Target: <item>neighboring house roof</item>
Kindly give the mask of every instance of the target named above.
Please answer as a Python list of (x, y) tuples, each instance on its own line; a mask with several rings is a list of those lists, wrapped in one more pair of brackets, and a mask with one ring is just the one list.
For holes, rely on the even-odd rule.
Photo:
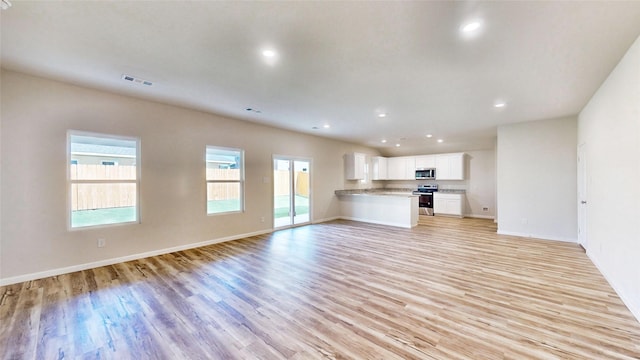
[(207, 148), (206, 153), (206, 162), (231, 164), (239, 162), (238, 156), (240, 151), (233, 149), (211, 148)]
[(91, 144), (75, 143), (71, 143), (71, 154), (78, 155), (99, 155), (113, 157), (125, 157), (129, 158), (136, 157), (136, 149), (129, 147), (114, 146)]

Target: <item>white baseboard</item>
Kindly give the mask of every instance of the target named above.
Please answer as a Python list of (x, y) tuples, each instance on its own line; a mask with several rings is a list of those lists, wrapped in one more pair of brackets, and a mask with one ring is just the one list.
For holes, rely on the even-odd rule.
[(634, 298), (630, 296), (626, 296), (625, 292), (621, 291), (614, 282), (612, 282), (598, 262), (594, 256), (592, 256), (591, 251), (587, 250), (586, 254), (598, 270), (620, 298), (639, 323), (640, 321), (640, 303), (635, 303), (631, 300)]
[(121, 257), (102, 260), (94, 262), (76, 265), (39, 272), (0, 279), (0, 286), (8, 285), (54, 276), (110, 265), (155, 256), (196, 248), (228, 241), (236, 240), (253, 236), (261, 235), (273, 232), (273, 229), (268, 229), (255, 232), (236, 235), (195, 243), (141, 253), (129, 255)]
[(464, 214), (464, 217), (474, 218), (487, 219), (495, 220), (495, 217), (493, 216), (488, 215), (470, 214)]
[(341, 216), (340, 219), (362, 222), (371, 223), (381, 225), (392, 226), (397, 227), (408, 228), (412, 228), (412, 227), (405, 224), (388, 222), (372, 220), (368, 219), (364, 219), (352, 217)]
[(314, 220), (313, 219), (312, 224), (316, 224), (321, 223), (328, 222), (340, 219), (342, 218), (339, 216), (334, 216), (336, 217), (332, 217), (321, 219)]
[(506, 231), (498, 229), (497, 234), (504, 235), (516, 236), (529, 238), (533, 238), (547, 240), (560, 241), (564, 242), (577, 243), (577, 238), (560, 237), (543, 234), (532, 234), (516, 232)]

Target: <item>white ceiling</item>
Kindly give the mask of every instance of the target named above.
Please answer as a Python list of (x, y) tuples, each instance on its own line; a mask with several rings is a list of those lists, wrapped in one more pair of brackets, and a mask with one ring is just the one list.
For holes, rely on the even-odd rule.
[[(497, 125), (578, 114), (640, 33), (640, 1), (433, 2), (301, 2), (53, 1), (49, 2), (12, 0), (13, 6), (1, 12), (1, 59), (3, 68), (10, 69), (280, 127), (372, 146), (389, 155), (426, 153), (493, 148)], [(474, 37), (463, 37), (459, 28), (470, 19), (480, 19), (484, 25)], [(151, 87), (121, 80), (123, 73), (154, 82)], [(268, 63), (260, 53), (267, 46), (279, 52), (276, 61)], [(508, 102), (503, 110), (492, 107), (497, 99)], [(380, 110), (389, 114), (383, 118), (376, 116)], [(246, 111), (246, 107), (258, 109), (261, 113)]]

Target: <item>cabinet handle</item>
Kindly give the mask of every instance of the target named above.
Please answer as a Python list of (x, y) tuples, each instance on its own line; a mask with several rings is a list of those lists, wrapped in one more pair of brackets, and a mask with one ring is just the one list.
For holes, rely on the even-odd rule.
[(582, 200), (581, 203), (582, 204), (587, 204), (587, 201)]

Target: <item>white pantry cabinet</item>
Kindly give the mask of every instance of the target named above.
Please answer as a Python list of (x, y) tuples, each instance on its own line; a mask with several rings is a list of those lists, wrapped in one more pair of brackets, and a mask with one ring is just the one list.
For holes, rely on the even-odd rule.
[(415, 180), (415, 157), (411, 156), (406, 156), (404, 157), (391, 157), (387, 159), (388, 180)]
[(464, 167), (465, 153), (452, 153), (450, 154), (440, 154), (436, 155), (436, 180), (465, 180), (465, 165)]
[(388, 180), (388, 159), (385, 157), (376, 156), (371, 158), (372, 166), (372, 180)]
[(434, 214), (439, 215), (452, 215), (456, 216), (463, 217), (464, 194), (458, 193), (448, 193), (434, 192), (433, 198), (435, 203), (433, 204), (434, 210)]
[(362, 153), (354, 153), (345, 154), (345, 175), (347, 180), (363, 180), (365, 177), (366, 155)]

